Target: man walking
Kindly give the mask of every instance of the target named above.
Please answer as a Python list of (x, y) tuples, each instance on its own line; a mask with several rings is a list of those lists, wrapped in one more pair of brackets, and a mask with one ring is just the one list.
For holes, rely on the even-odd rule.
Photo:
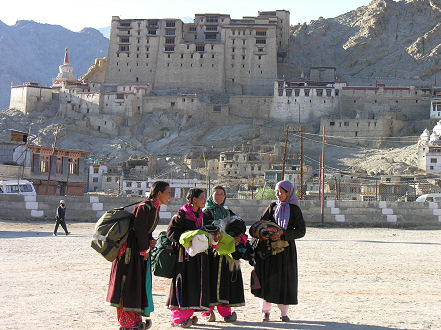
[(53, 236), (57, 236), (57, 231), (60, 223), (65, 232), (66, 236), (70, 234), (70, 232), (68, 232), (67, 227), (65, 221), (65, 213), (66, 211), (65, 204), (64, 200), (60, 200), (60, 204), (57, 209), (56, 214), (56, 223), (54, 231)]

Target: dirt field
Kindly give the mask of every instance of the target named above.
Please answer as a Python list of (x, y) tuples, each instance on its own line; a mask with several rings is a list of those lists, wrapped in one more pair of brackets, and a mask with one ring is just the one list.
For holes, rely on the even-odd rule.
[[(274, 322), (261, 324), (258, 300), (250, 294), (248, 282), (251, 267), (242, 262), (247, 306), (237, 309), (238, 321), (231, 325), (220, 321), (206, 324), (202, 321), (193, 328), (200, 329), (335, 329), (441, 329), (441, 230), (425, 230), (362, 228), (308, 228), (306, 236), (297, 242), (299, 261), (299, 305), (290, 307), (289, 315), (293, 321), (289, 324), (280, 322), (277, 308), (273, 307), (271, 317)], [(66, 237), (62, 234), (52, 238), (53, 223), (0, 221), (0, 248), (2, 255), (0, 262), (0, 316), (0, 329), (118, 329), (115, 309), (104, 304), (110, 268), (110, 264), (88, 246), (93, 224), (89, 223), (77, 223), (68, 225), (73, 235)], [(170, 312), (164, 307), (170, 280), (154, 277), (153, 290), (156, 311), (152, 314), (154, 329), (170, 329)], [(156, 234), (166, 227), (161, 226), (156, 229)]]

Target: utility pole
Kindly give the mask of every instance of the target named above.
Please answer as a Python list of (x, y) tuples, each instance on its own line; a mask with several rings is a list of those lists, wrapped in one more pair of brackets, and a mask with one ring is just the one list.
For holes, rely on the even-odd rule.
[(287, 148), (288, 134), (289, 130), (289, 126), (287, 124), (286, 128), (286, 132), (284, 148), (283, 160), (282, 171), (282, 180), (284, 180), (285, 168), (286, 154)]
[(208, 190), (207, 191), (207, 196), (210, 193), (209, 188), (209, 184), (210, 184), (209, 180), (209, 176), (207, 162), (205, 155), (205, 152), (203, 152), (203, 156), (206, 172), (206, 186)]
[(289, 130), (289, 126), (286, 126), (286, 131), (285, 142), (283, 158), (282, 174), (282, 178), (280, 179), (284, 180), (285, 178), (285, 168), (286, 162), (288, 159), (286, 154), (287, 150), (287, 148), (288, 136), (289, 132), (299, 133), (300, 132), (300, 155), (297, 156), (297, 158), (289, 158), (289, 160), (299, 160), (300, 164), (300, 199), (303, 199), (303, 126), (300, 126), (300, 131), (297, 130)]
[(302, 201), (303, 197), (303, 126), (300, 126), (300, 198)]
[(58, 125), (55, 134), (55, 139), (53, 145), (51, 154), (49, 156), (48, 172), (48, 176), (46, 188), (46, 195), (48, 195), (48, 191), (49, 187), (50, 178), (52, 167), (52, 158), (55, 152), (56, 145), (58, 136), (59, 128), (59, 126)]
[(322, 163), (321, 161), (322, 169), (321, 168), (322, 176), (322, 183), (321, 181), (322, 186), (321, 205), (321, 223), (324, 224), (324, 200), (325, 172), (325, 130), (325, 126), (323, 126), (323, 138), (322, 157)]

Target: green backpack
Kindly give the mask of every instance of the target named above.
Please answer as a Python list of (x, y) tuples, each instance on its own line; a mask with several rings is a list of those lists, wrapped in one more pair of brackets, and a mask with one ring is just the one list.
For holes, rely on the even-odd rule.
[(132, 204), (107, 211), (100, 217), (95, 226), (95, 232), (91, 241), (91, 247), (104, 257), (107, 260), (111, 262), (115, 260), (123, 243), (126, 241), (130, 230), (132, 228), (135, 217), (132, 213), (125, 210), (125, 208), (140, 203), (140, 201)]
[(165, 230), (159, 234), (157, 240), (156, 245), (151, 252), (151, 266), (153, 274), (156, 276), (168, 278), (173, 278), (175, 274), (175, 270), (178, 259), (178, 251), (173, 246), (171, 241), (167, 238)]

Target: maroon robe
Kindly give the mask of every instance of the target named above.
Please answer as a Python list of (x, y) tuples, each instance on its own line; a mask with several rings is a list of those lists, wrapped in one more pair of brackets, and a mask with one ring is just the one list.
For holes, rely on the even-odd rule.
[(135, 215), (134, 225), (128, 236), (126, 250), (121, 256), (116, 258), (112, 264), (106, 303), (115, 307), (122, 307), (127, 311), (132, 311), (144, 315), (144, 310), (148, 305), (145, 283), (146, 279), (146, 263), (143, 256), (140, 252), (148, 250), (152, 239), (152, 234), (158, 222), (159, 218), (157, 210), (151, 201), (143, 201), (135, 207), (132, 213)]

